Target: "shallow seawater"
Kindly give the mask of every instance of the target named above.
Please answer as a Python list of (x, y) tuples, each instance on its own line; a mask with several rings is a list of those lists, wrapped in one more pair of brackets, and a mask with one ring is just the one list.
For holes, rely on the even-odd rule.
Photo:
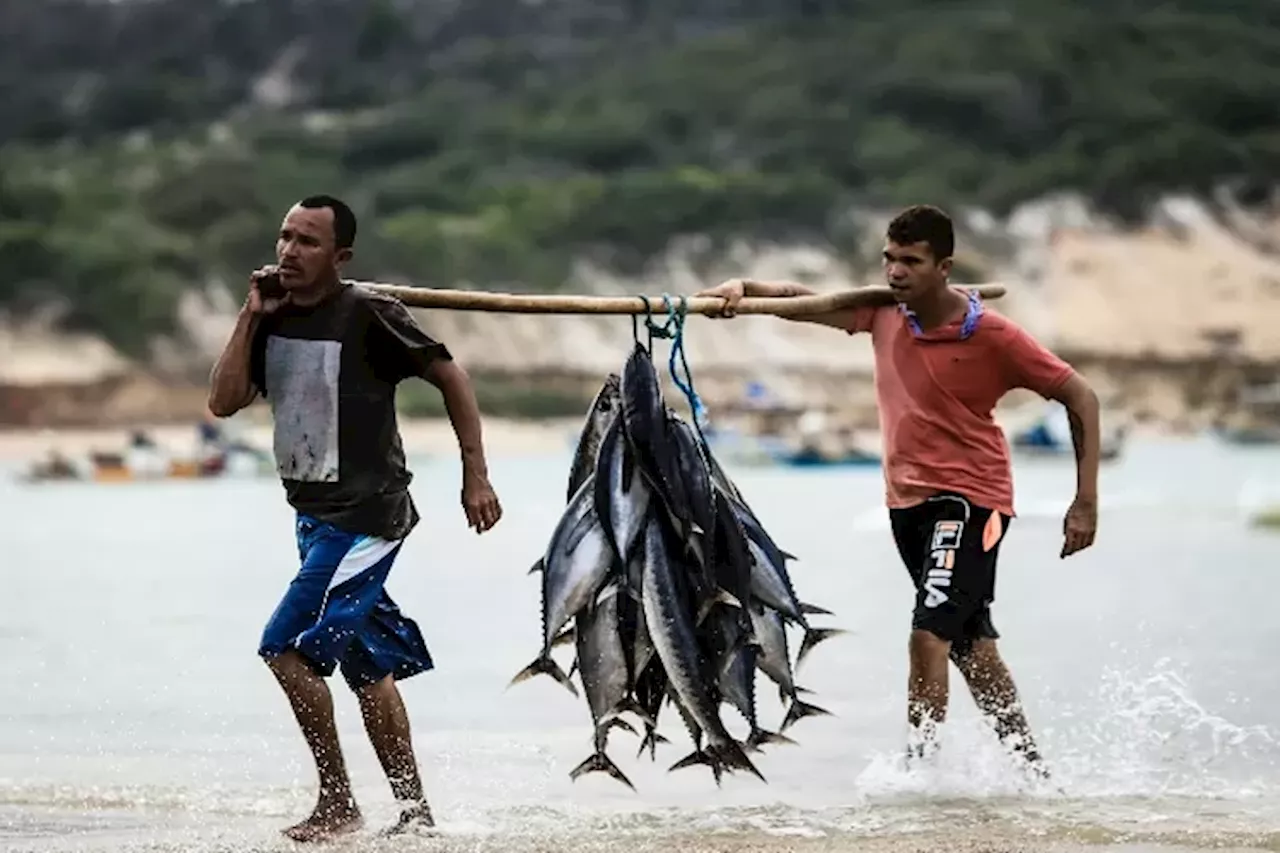
[[(414, 493), (424, 516), (390, 577), (389, 592), (423, 626), (437, 669), (402, 684), (428, 789), (441, 824), (440, 837), (378, 841), (373, 832), (393, 816), (392, 803), (349, 693), (335, 681), (340, 730), (368, 828), (334, 849), (457, 850), (1042, 850), (1104, 845), (1137, 850), (1159, 845), (1280, 850), (1280, 687), (1273, 656), (1280, 637), (1272, 596), (1280, 534), (1248, 529), (1239, 508), (1242, 493), (1280, 470), (1280, 454), (1265, 449), (1238, 451), (1200, 442), (1143, 442), (1103, 473), (1102, 523), (1094, 551), (1060, 561), (1061, 519), (1075, 482), (1070, 462), (1018, 462), (1016, 473), (1018, 514), (1004, 547), (994, 613), (1002, 644), (1055, 779), (1048, 787), (1028, 784), (996, 745), (954, 674), (951, 718), (936, 766), (908, 774), (900, 766), (911, 589), (889, 537), (878, 470), (786, 471), (729, 467), (732, 475), (780, 545), (799, 556), (791, 572), (801, 598), (835, 611), (818, 622), (850, 632), (820, 645), (798, 671), (798, 680), (832, 716), (805, 719), (787, 731), (799, 745), (770, 748), (757, 762), (767, 780), (729, 776), (718, 789), (704, 767), (666, 772), (689, 749), (688, 737), (672, 717), (656, 763), (636, 758), (636, 738), (615, 732), (609, 752), (639, 789), (634, 793), (603, 775), (570, 781), (567, 772), (589, 753), (590, 725), (585, 703), (546, 678), (507, 688), (510, 677), (534, 657), (540, 631), (537, 578), (528, 575), (562, 508), (569, 455), (493, 458), (491, 471), (508, 515), (494, 532), (478, 538), (464, 527), (453, 452), (415, 462)], [(255, 653), (260, 629), (296, 566), (291, 516), (277, 483), (269, 481), (100, 485), (0, 483), (5, 529), (5, 591), (0, 604), (0, 850), (285, 850), (276, 830), (306, 814), (314, 795), (314, 770), (282, 696)], [(757, 681), (763, 725), (776, 728), (783, 710), (770, 681)]]

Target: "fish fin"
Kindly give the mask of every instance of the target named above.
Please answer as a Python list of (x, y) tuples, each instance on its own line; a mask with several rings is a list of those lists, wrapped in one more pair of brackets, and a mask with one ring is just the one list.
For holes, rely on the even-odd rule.
[(716, 760), (706, 751), (699, 749), (678, 761), (669, 768), (668, 772), (701, 764), (705, 765), (711, 768), (717, 787), (722, 785), (723, 767), (722, 763)]
[(728, 744), (708, 746), (708, 750), (713, 756), (719, 758), (727, 767), (745, 770), (758, 778), (763, 782), (768, 782), (751, 761), (739, 743), (731, 740)]
[(595, 752), (571, 771), (569, 775), (574, 782), (579, 776), (593, 772), (603, 772), (623, 783), (632, 790), (636, 790), (634, 786), (626, 776), (607, 755), (602, 752)]
[(778, 730), (784, 731), (799, 720), (809, 716), (832, 715), (829, 711), (814, 705), (806, 703), (794, 698)]
[(614, 710), (604, 715), (596, 725), (597, 734), (606, 734), (610, 728), (619, 728), (633, 735), (638, 734), (633, 726), (627, 721), (618, 716), (618, 710)]
[[(597, 607), (609, 598), (618, 594), (621, 586), (618, 578), (610, 578), (600, 588), (595, 595), (592, 602), (592, 608)], [(615, 560), (614, 569), (616, 570), (617, 564)]]
[(800, 602), (799, 608), (802, 613), (812, 615), (834, 615), (832, 612), (816, 605)]
[(528, 571), (527, 574), (533, 574), (545, 571), (545, 558), (539, 558)]
[(740, 609), (742, 605), (739, 599), (720, 587), (708, 598), (701, 605), (694, 623), (699, 625), (704, 621), (716, 604), (721, 604)]
[[(619, 715), (625, 712), (629, 712), (637, 716), (645, 725), (648, 730), (656, 726), (656, 722), (640, 704), (634, 698), (626, 698), (618, 703), (614, 708), (603, 715), (600, 722), (602, 725), (605, 721), (619, 719)], [(627, 730), (634, 734), (635, 730), (628, 727)]]
[(764, 744), (787, 745), (796, 745), (796, 741), (779, 733), (771, 732), (761, 729), (755, 729), (744, 744), (744, 750), (748, 752), (760, 752), (760, 746)]
[(669, 740), (652, 728), (647, 730), (646, 733), (642, 739), (636, 757), (639, 758), (643, 753), (647, 747), (650, 752), (652, 760), (656, 761), (656, 748), (659, 743), (669, 743)]
[(804, 616), (803, 612), (799, 610), (791, 611), (777, 610), (785, 624), (798, 626), (806, 632), (810, 631), (811, 627)]
[(742, 752), (760, 752), (760, 747), (765, 744), (790, 745), (795, 748), (796, 742), (784, 734), (777, 733), (777, 731), (766, 731), (762, 729), (757, 729), (746, 738), (746, 742), (742, 744)]
[(509, 687), (539, 674), (549, 675), (568, 689), (575, 697), (579, 695), (578, 690), (561, 668), (549, 655), (542, 655), (514, 676), (508, 685)]
[(672, 765), (669, 771), (701, 764), (709, 765), (719, 786), (725, 769), (747, 770), (763, 782), (768, 782), (751, 761), (740, 744), (735, 741), (730, 741), (721, 745), (709, 745), (704, 749), (699, 749)]
[(576, 627), (571, 625), (560, 634), (552, 640), (550, 648), (554, 648), (574, 642), (576, 638)]
[(806, 630), (796, 658), (795, 668), (798, 669), (805, 656), (818, 644), (834, 636), (849, 633), (843, 629), (829, 628), (813, 628)]
[(780, 548), (778, 550), (778, 554), (786, 560), (794, 561), (798, 561), (798, 558), (793, 554)]

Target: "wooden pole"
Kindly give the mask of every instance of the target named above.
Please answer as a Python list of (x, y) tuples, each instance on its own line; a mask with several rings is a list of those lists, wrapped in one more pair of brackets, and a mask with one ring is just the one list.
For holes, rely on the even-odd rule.
[[(523, 294), (400, 286), (370, 282), (350, 282), (393, 296), (409, 307), (506, 313), (633, 315), (650, 313), (667, 314), (667, 307), (661, 296), (602, 296), (559, 294)], [(889, 305), (895, 300), (888, 286), (866, 286), (854, 289), (811, 296), (772, 298), (745, 298), (738, 304), (737, 313), (741, 315), (756, 314), (790, 317), (872, 305)], [(687, 314), (719, 315), (724, 301), (717, 297), (690, 297), (687, 301)], [(985, 300), (1001, 298), (1007, 291), (1003, 285), (994, 283), (959, 287), (976, 291)], [(679, 308), (679, 295), (672, 294), (673, 303)]]

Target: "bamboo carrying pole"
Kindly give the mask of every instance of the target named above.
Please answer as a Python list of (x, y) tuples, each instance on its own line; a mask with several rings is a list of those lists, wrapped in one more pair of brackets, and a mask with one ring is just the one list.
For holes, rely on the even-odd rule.
[[(667, 309), (662, 296), (607, 296), (522, 294), (399, 286), (372, 282), (351, 282), (395, 297), (409, 307), (506, 313), (585, 314), (635, 315), (648, 313), (665, 314)], [(873, 305), (886, 305), (895, 302), (892, 292), (888, 286), (866, 286), (859, 288), (810, 296), (771, 298), (744, 298), (738, 305), (737, 314), (760, 314), (788, 317)], [(686, 309), (688, 314), (719, 315), (724, 301), (717, 297), (689, 297)], [(1001, 298), (1007, 291), (1002, 284), (958, 286), (976, 292), (985, 300)], [(672, 299), (678, 308), (679, 295), (672, 295)]]

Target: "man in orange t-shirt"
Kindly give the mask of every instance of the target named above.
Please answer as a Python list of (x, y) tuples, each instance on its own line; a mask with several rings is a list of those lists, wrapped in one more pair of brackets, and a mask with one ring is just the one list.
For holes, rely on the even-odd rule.
[[(1028, 388), (1067, 407), (1077, 466), (1077, 493), (1065, 516), (1062, 558), (1091, 546), (1096, 531), (1099, 448), (1099, 407), (1096, 395), (1080, 375), (1011, 320), (984, 306), (976, 294), (948, 285), (955, 237), (950, 218), (934, 206), (916, 206), (903, 211), (888, 226), (883, 258), (886, 275), (898, 305), (841, 310), (792, 318), (855, 333), (870, 332), (875, 356), (875, 384), (883, 442), (886, 497), (894, 538), (917, 592), (909, 648), (908, 720), (913, 734), (907, 757), (923, 756), (936, 742), (936, 727), (946, 719), (949, 657), (964, 675), (977, 705), (994, 723), (999, 738), (1019, 752), (1040, 774), (1044, 772), (1010, 673), (998, 654), (991, 614), (998, 549), (1014, 514), (1012, 477), (1007, 440), (991, 414), (1000, 397), (1013, 388)], [(697, 295), (725, 298), (724, 316), (732, 316), (740, 298), (812, 295), (815, 291), (796, 283), (733, 279)]]

